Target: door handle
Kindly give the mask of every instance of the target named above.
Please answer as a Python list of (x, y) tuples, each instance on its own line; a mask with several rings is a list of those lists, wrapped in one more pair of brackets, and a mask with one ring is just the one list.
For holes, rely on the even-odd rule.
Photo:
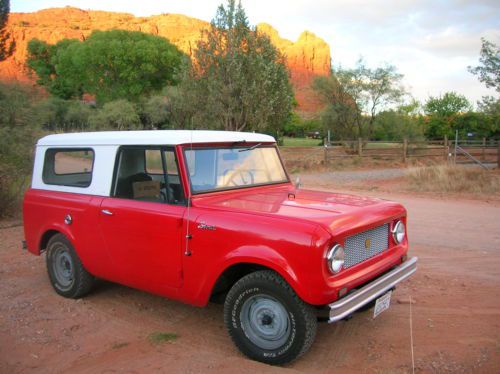
[(102, 213), (106, 215), (112, 216), (113, 214), (110, 210), (106, 209), (102, 209), (104, 210), (101, 210), (101, 214)]

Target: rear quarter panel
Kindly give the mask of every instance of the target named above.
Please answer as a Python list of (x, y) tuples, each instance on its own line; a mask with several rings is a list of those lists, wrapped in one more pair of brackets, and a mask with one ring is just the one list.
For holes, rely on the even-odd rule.
[[(42, 249), (42, 239), (45, 233), (52, 230), (62, 233), (69, 239), (86, 269), (92, 274), (98, 276), (108, 275), (111, 268), (109, 258), (101, 239), (97, 225), (99, 208), (102, 198), (90, 195), (31, 189), (25, 193), (23, 208), (24, 229), (28, 250), (35, 255), (39, 255)], [(63, 222), (68, 213), (72, 218), (72, 223), (68, 225)]]

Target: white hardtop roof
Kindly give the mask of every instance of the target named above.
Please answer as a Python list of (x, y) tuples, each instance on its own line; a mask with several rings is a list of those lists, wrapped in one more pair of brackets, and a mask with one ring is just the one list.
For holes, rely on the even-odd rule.
[(81, 146), (104, 145), (172, 145), (198, 143), (243, 142), (276, 142), (272, 136), (256, 133), (242, 132), (220, 131), (192, 130), (147, 130), (143, 131), (110, 131), (94, 132), (72, 133), (48, 135), (38, 140), (37, 146)]

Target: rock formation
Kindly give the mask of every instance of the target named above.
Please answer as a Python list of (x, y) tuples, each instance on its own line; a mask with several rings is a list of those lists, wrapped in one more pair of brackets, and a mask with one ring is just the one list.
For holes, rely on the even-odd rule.
[[(64, 38), (75, 38), (83, 40), (94, 30), (120, 29), (141, 31), (165, 37), (186, 53), (191, 55), (202, 29), (208, 27), (209, 23), (197, 19), (177, 14), (164, 14), (147, 17), (136, 17), (130, 14), (99, 11), (87, 11), (71, 7), (47, 9), (32, 13), (11, 13), (7, 28), (16, 44), (16, 50), (10, 58), (0, 63), (0, 79), (27, 82), (34, 81), (25, 67), (27, 54), (26, 47), (30, 39), (37, 38), (52, 44)], [(318, 75), (327, 75), (330, 70), (330, 50), (328, 44), (309, 31), (304, 31), (296, 42), (291, 41), (281, 38), (276, 30), (268, 24), (258, 24), (257, 30), (268, 35), (273, 43), (286, 57), (298, 104), (298, 110), (307, 113), (315, 112), (318, 108), (318, 101), (310, 87), (313, 78)]]

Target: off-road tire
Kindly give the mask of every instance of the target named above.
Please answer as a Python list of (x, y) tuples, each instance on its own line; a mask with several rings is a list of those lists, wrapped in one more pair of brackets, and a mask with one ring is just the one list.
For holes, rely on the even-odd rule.
[[(299, 357), (309, 349), (315, 338), (317, 327), (317, 318), (312, 307), (301, 300), (287, 282), (274, 271), (264, 270), (251, 273), (245, 276), (233, 285), (226, 298), (224, 308), (224, 320), (230, 336), (235, 344), (243, 354), (254, 360), (273, 365), (280, 365), (285, 364)], [(256, 300), (266, 300), (267, 297), (273, 305), (276, 305), (278, 309), (286, 312), (280, 320), (287, 319), (288, 333), (282, 338), (286, 340), (279, 347), (272, 349), (266, 349), (257, 345), (251, 340), (249, 331), (254, 331), (247, 327), (247, 333), (244, 328), (246, 318), (245, 305)], [(261, 325), (266, 324), (271, 324), (275, 322), (264, 323), (262, 319), (253, 319), (260, 321)]]
[[(85, 295), (90, 292), (93, 286), (95, 279), (91, 274), (86, 271), (71, 243), (63, 234), (56, 234), (48, 242), (46, 254), (46, 261), (47, 269), (50, 281), (54, 289), (58, 294), (67, 298), (77, 299)], [(57, 261), (71, 264), (62, 271), (66, 273), (61, 275), (60, 265), (56, 265)]]

